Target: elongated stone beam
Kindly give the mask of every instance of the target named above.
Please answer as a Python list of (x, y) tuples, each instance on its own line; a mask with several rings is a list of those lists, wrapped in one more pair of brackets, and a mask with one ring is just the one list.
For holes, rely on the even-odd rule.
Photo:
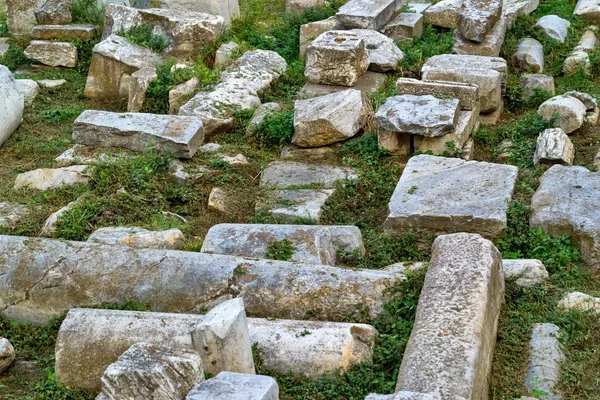
[(302, 264), (279, 261), (246, 259), (238, 257), (155, 249), (136, 249), (123, 246), (11, 236), (0, 236), (0, 314), (12, 320), (42, 324), (72, 308), (108, 303), (122, 303), (129, 299), (148, 304), (151, 310), (163, 312), (197, 312), (234, 297), (243, 297), (248, 315), (256, 317), (267, 317), (339, 321), (349, 316), (360, 317), (365, 310), (372, 318), (382, 311), (384, 303), (392, 297), (390, 291), (398, 281), (405, 278), (403, 274), (377, 270), (351, 270), (322, 265)]
[(405, 351), (397, 382), (396, 391), (410, 391), (420, 393), (439, 393), (442, 399), (453, 399), (460, 396), (470, 400), (488, 399), (488, 381), (491, 369), (500, 311), (504, 298), (504, 279), (500, 253), (491, 242), (476, 234), (459, 233), (437, 237), (433, 245), (431, 260), (419, 300), (414, 326)]

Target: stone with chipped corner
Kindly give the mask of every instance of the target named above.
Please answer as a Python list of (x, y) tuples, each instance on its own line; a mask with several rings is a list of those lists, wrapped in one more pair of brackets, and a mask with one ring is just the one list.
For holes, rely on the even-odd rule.
[(565, 133), (569, 134), (582, 127), (587, 110), (585, 105), (578, 99), (570, 96), (560, 95), (550, 99), (541, 104), (537, 112), (544, 120), (549, 121), (555, 119), (554, 126), (562, 129)]
[(115, 245), (123, 245), (141, 249), (147, 248), (164, 249), (178, 249), (182, 247), (185, 241), (185, 237), (179, 229), (172, 229), (161, 231), (153, 231), (141, 228), (133, 227), (107, 227), (98, 229), (91, 234), (88, 238), (87, 242)]
[(523, 38), (519, 44), (517, 50), (512, 57), (512, 63), (520, 69), (527, 71), (531, 71), (535, 73), (543, 73), (545, 65), (544, 60), (544, 50), (542, 44), (537, 40), (529, 38)]
[(368, 60), (369, 64), (368, 69), (377, 72), (386, 72), (395, 71), (404, 56), (403, 52), (398, 47), (392, 39), (378, 32), (368, 29), (354, 29), (350, 31), (354, 33), (363, 40), (368, 56)]
[(558, 303), (558, 308), (564, 311), (571, 311), (573, 310), (581, 312), (591, 312), (596, 314), (600, 314), (600, 298), (596, 298), (580, 292), (567, 292), (564, 296)]
[(189, 392), (184, 400), (232, 400), (236, 399), (251, 400), (279, 400), (279, 389), (276, 381), (272, 377), (260, 375), (243, 374), (231, 372), (222, 372), (215, 377), (202, 382)]
[(350, 0), (340, 8), (336, 16), (345, 29), (371, 29), (377, 31), (381, 30), (402, 8), (404, 1), (394, 0)]
[(555, 95), (555, 86), (554, 79), (551, 75), (535, 74), (523, 74), (520, 79), (522, 90), (522, 98), (526, 100), (530, 99), (536, 95), (536, 92), (541, 91), (553, 96)]
[(484, 40), (488, 33), (501, 17), (503, 2), (502, 0), (464, 0), (458, 15), (458, 27), (463, 37), (468, 40), (481, 43)]
[(451, 154), (454, 151), (462, 149), (465, 145), (476, 127), (479, 116), (478, 109), (469, 111), (461, 111), (459, 115), (455, 129), (451, 132), (439, 137), (435, 137), (413, 136), (413, 144), (415, 151), (426, 153), (430, 152), (435, 155), (441, 155), (445, 153)]
[(62, 67), (73, 68), (77, 65), (78, 53), (77, 47), (70, 43), (66, 42), (58, 42), (37, 40), (33, 40), (27, 48), (25, 49), (24, 54), (30, 59), (41, 64), (53, 67)]
[(227, 214), (230, 208), (228, 205), (230, 204), (229, 200), (231, 196), (222, 188), (218, 187), (213, 187), (209, 195), (207, 208), (210, 212), (222, 214)]
[(70, 0), (47, 0), (41, 7), (34, 11), (34, 14), (38, 24), (43, 25), (66, 25), (72, 23), (71, 7)]
[(563, 397), (557, 392), (557, 388), (561, 374), (561, 363), (566, 359), (561, 349), (561, 337), (559, 327), (553, 324), (545, 323), (537, 323), (533, 324), (531, 341), (529, 346), (531, 351), (528, 369), (525, 379), (525, 386), (533, 393), (544, 393), (541, 397), (546, 400), (559, 400)]
[(534, 164), (536, 165), (540, 163), (570, 165), (572, 165), (575, 154), (575, 149), (573, 144), (566, 133), (560, 128), (554, 128), (550, 129), (547, 129), (540, 133), (537, 140), (536, 149), (534, 156)]
[(505, 279), (508, 281), (514, 281), (515, 284), (522, 287), (531, 287), (545, 282), (548, 278), (548, 273), (544, 265), (540, 260), (530, 259), (503, 259), (503, 268)]
[(508, 206), (515, 187), (518, 171), (514, 166), (423, 155), (411, 157), (389, 203), (390, 212), (384, 226), (385, 233), (396, 235), (401, 235), (408, 230), (421, 233), (426, 232), (435, 236), (446, 233), (465, 232), (477, 233), (490, 238), (498, 237), (506, 227)]
[(423, 24), (424, 18), (421, 13), (407, 12), (403, 12), (388, 24), (384, 28), (383, 32), (392, 39), (396, 41), (411, 41), (415, 38), (421, 38), (423, 31)]
[(320, 147), (343, 141), (353, 137), (362, 129), (368, 116), (368, 104), (365, 95), (357, 90), (349, 89), (344, 91), (304, 100), (295, 101), (294, 126), (294, 134), (290, 142), (301, 147)]
[(0, 146), (15, 132), (22, 122), (24, 106), (24, 97), (20, 90), (11, 72), (7, 67), (0, 65), (0, 108), (2, 111), (0, 114)]
[(542, 30), (544, 34), (562, 43), (564, 43), (568, 35), (568, 29), (571, 24), (571, 22), (556, 15), (546, 15), (539, 18), (534, 27)]
[(440, 98), (455, 98), (459, 100), (461, 109), (466, 110), (473, 110), (479, 108), (479, 87), (475, 84), (455, 82), (445, 81), (424, 81), (408, 78), (399, 78), (396, 82), (396, 90), (399, 95), (409, 94), (418, 96), (427, 95), (431, 95)]
[(0, 374), (9, 368), (15, 358), (15, 352), (14, 348), (7, 338), (0, 338)]
[(431, 260), (417, 307), (414, 325), (405, 350), (397, 381), (396, 391), (411, 391), (421, 393), (438, 393), (442, 399), (464, 398), (469, 399), (488, 399), (488, 390), (500, 313), (504, 298), (504, 279), (500, 253), (491, 242), (476, 234), (458, 233), (437, 237), (433, 244)]
[(340, 28), (339, 23), (336, 17), (334, 16), (324, 20), (311, 22), (300, 26), (300, 56), (303, 57), (305, 56), (308, 46), (319, 36), (323, 33), (328, 31), (333, 30)]
[(451, 52), (461, 55), (475, 55), (493, 57), (499, 57), (500, 51), (504, 42), (507, 29), (509, 28), (508, 21), (501, 18), (498, 21), (487, 34), (481, 42), (476, 42), (468, 40), (464, 38), (460, 29), (456, 29), (453, 36), (455, 42)]
[(87, 184), (90, 179), (90, 175), (86, 173), (88, 165), (76, 165), (74, 166), (57, 168), (55, 169), (37, 169), (17, 175), (13, 189), (17, 190), (25, 188), (43, 191), (51, 189), (55, 189), (78, 184)]
[(109, 147), (120, 147), (139, 152), (143, 152), (150, 148), (169, 149), (173, 151), (175, 155), (181, 158), (191, 158), (196, 152), (204, 140), (203, 124), (201, 118), (186, 116), (160, 115), (140, 113), (116, 113), (104, 111), (86, 110), (73, 122), (73, 140), (77, 143), (90, 146)]
[(33, 28), (32, 35), (39, 40), (50, 40), (54, 39), (65, 40), (65, 41), (78, 39), (84, 41), (88, 41), (95, 37), (98, 33), (98, 26), (91, 24), (71, 24), (67, 25), (38, 25)]
[(448, 28), (456, 28), (458, 24), (458, 20), (459, 12), (463, 2), (463, 0), (442, 0), (435, 3), (426, 9), (423, 14), (425, 21), (433, 25)]

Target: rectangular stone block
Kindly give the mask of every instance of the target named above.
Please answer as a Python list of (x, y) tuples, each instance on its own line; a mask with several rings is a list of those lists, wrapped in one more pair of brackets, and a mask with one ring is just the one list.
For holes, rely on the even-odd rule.
[(70, 25), (38, 25), (33, 28), (32, 34), (36, 39), (45, 40), (59, 39), (64, 40), (72, 40), (79, 39), (85, 41), (92, 39), (98, 32), (97, 26), (89, 24), (72, 24)]
[(408, 155), (411, 153), (412, 141), (412, 135), (379, 129), (377, 135), (378, 143), (378, 147), (383, 150), (384, 150), (393, 155)]
[(16, 82), (10, 70), (4, 66), (0, 65), (0, 108), (2, 111), (0, 114), (0, 147), (14, 132), (20, 125), (23, 119), (24, 101), (24, 97), (19, 90)]
[(449, 69), (453, 68), (482, 69), (491, 69), (497, 71), (501, 76), (502, 86), (506, 87), (508, 69), (506, 60), (500, 57), (492, 57), (472, 55), (444, 54), (431, 57), (423, 64), (422, 72), (434, 68)]
[(26, 57), (34, 61), (50, 67), (62, 67), (73, 68), (77, 66), (78, 52), (77, 47), (70, 43), (66, 42), (60, 42), (40, 40), (34, 40), (30, 42), (30, 45), (23, 51)]
[(47, 0), (5, 0), (5, 7), (2, 11), (6, 10), (7, 23), (9, 32), (14, 35), (27, 35), (31, 34), (32, 29), (37, 23), (34, 11), (41, 7)]
[(464, 39), (459, 28), (454, 31), (454, 39), (455, 43), (452, 49), (453, 53), (461, 55), (475, 55), (493, 57), (499, 57), (500, 52), (505, 36), (507, 30), (509, 26), (506, 20), (500, 19), (488, 33), (481, 42), (475, 42)]
[(394, 40), (408, 40), (412, 41), (414, 38), (418, 38), (422, 36), (424, 18), (422, 14), (416, 13), (401, 13), (388, 24), (384, 28), (384, 33)]
[[(450, 154), (458, 150), (459, 151), (463, 148), (469, 138), (475, 127), (479, 117), (478, 109), (471, 111), (461, 111), (459, 117), (454, 133), (450, 133), (443, 136), (433, 138), (420, 136), (414, 136), (413, 140), (414, 146), (414, 150), (420, 152), (427, 152), (431, 151), (433, 155), (440, 155), (446, 152)], [(447, 145), (452, 142), (455, 145)]]
[(406, 78), (399, 78), (396, 83), (396, 89), (399, 95), (408, 94), (421, 96), (424, 95), (430, 95), (441, 98), (455, 98), (459, 99), (461, 109), (466, 110), (473, 110), (479, 108), (479, 88), (476, 84), (444, 81), (421, 81), (416, 79)]
[(191, 158), (202, 144), (204, 139), (203, 124), (200, 118), (194, 117), (162, 115), (139, 113), (117, 113), (102, 111), (86, 110), (73, 122), (73, 140), (78, 143), (91, 146), (110, 147), (122, 147), (133, 151), (142, 152), (150, 148), (170, 150), (180, 158)]
[(223, 372), (215, 377), (201, 383), (188, 393), (186, 400), (269, 400), (279, 400), (279, 389), (275, 379), (267, 376), (258, 375), (242, 374), (227, 372)]
[(340, 8), (336, 16), (345, 29), (370, 29), (378, 31), (384, 27), (402, 8), (404, 4), (404, 0), (351, 0)]
[(421, 393), (438, 393), (442, 399), (462, 398), (472, 400), (488, 399), (488, 388), (500, 312), (504, 299), (504, 279), (500, 253), (491, 242), (478, 235), (462, 233), (437, 237), (433, 245), (431, 261), (420, 296), (414, 325), (403, 358), (398, 377), (396, 391), (409, 391)]

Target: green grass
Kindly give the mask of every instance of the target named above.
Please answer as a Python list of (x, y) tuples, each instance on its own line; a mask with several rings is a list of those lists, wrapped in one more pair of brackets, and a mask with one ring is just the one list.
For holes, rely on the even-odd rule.
[(292, 258), (297, 249), (295, 248), (289, 240), (285, 239), (280, 241), (274, 241), (269, 244), (267, 250), (266, 258), (273, 260), (288, 261)]
[(156, 53), (160, 54), (171, 45), (170, 41), (166, 40), (163, 36), (153, 33), (154, 26), (150, 24), (139, 24), (134, 26), (126, 32), (124, 31), (119, 32), (118, 35), (125, 37), (132, 43), (149, 49)]

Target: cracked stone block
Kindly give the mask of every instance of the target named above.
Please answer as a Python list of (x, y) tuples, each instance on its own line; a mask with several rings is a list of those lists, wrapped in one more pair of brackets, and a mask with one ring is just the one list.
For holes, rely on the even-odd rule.
[(201, 145), (204, 139), (203, 124), (200, 118), (188, 116), (159, 115), (140, 113), (117, 113), (102, 111), (86, 110), (73, 122), (73, 139), (76, 143), (98, 147), (120, 147), (139, 152), (143, 152), (150, 148), (171, 149), (179, 158), (191, 158)]
[(166, 9), (179, 13), (196, 12), (205, 13), (223, 17), (227, 26), (231, 24), (231, 19), (240, 16), (240, 8), (238, 0), (158, 0), (159, 8)]
[(408, 40), (411, 41), (415, 38), (419, 38), (422, 37), (424, 16), (420, 13), (405, 12), (400, 14), (388, 24), (384, 28), (383, 32), (392, 39), (398, 41), (404, 41)]
[(41, 7), (34, 11), (34, 14), (38, 24), (43, 25), (66, 25), (72, 23), (71, 5), (69, 0), (47, 0)]
[(306, 66), (305, 75), (309, 82), (317, 84), (337, 85), (344, 86), (354, 86), (359, 78), (367, 71), (370, 61), (365, 41), (358, 35), (351, 31), (328, 31), (318, 36), (308, 47), (306, 55)]
[(570, 96), (560, 95), (561, 96), (556, 96), (544, 102), (538, 109), (538, 113), (543, 119), (548, 121), (556, 118), (554, 126), (562, 129), (565, 133), (570, 134), (583, 126), (587, 110), (586, 106), (578, 99)]
[(576, 310), (580, 312), (591, 312), (596, 314), (600, 314), (600, 298), (596, 298), (580, 292), (569, 292), (560, 300), (558, 304), (558, 308), (564, 311)]
[(458, 233), (437, 237), (433, 244), (431, 260), (417, 307), (414, 325), (407, 344), (398, 376), (396, 391), (410, 391), (420, 393), (438, 393), (442, 399), (488, 399), (488, 390), (497, 331), (501, 308), (504, 301), (504, 282), (501, 255), (492, 242), (476, 234)]
[(548, 279), (548, 273), (544, 265), (540, 260), (530, 259), (516, 259), (512, 260), (504, 259), (503, 264), (504, 276), (507, 281), (514, 281), (516, 285), (523, 287), (531, 287), (544, 282)]
[(261, 359), (262, 365), (266, 370), (310, 378), (316, 378), (326, 373), (341, 369), (345, 371), (357, 364), (371, 364), (374, 345), (377, 337), (377, 332), (374, 327), (366, 324), (284, 320), (250, 319), (249, 321), (252, 343), (256, 343)]
[(536, 150), (534, 156), (534, 164), (536, 165), (540, 163), (570, 165), (572, 165), (575, 154), (574, 146), (566, 133), (560, 128), (554, 128), (552, 129), (547, 129), (541, 132), (537, 140)]
[(32, 35), (39, 40), (50, 40), (54, 39), (65, 40), (72, 40), (79, 39), (83, 41), (88, 41), (95, 37), (98, 33), (98, 28), (96, 25), (88, 24), (70, 24), (68, 25), (38, 25), (33, 28)]
[(574, 10), (573, 15), (578, 16), (587, 21), (594, 23), (600, 23), (600, 5), (597, 0), (578, 0), (578, 1)]
[(107, 367), (101, 379), (102, 389), (98, 398), (105, 400), (140, 399), (144, 398), (149, 399), (180, 400), (195, 386), (204, 380), (202, 361), (199, 355), (194, 351), (170, 348), (140, 342), (134, 344), (120, 356), (118, 360)]
[(279, 390), (276, 380), (268, 376), (244, 374), (229, 372), (222, 372), (215, 377), (201, 383), (188, 393), (186, 400), (232, 400), (236, 399), (251, 400), (279, 400)]
[(93, 232), (88, 238), (87, 242), (115, 245), (121, 245), (128, 246), (140, 249), (148, 248), (163, 249), (178, 249), (182, 247), (185, 241), (185, 237), (179, 229), (172, 229), (160, 231), (153, 231), (136, 227), (107, 227), (100, 228)]
[(413, 137), (413, 143), (415, 151), (423, 152), (427, 152), (431, 151), (433, 155), (440, 155), (446, 152), (450, 153), (463, 148), (471, 136), (471, 133), (475, 130), (479, 116), (478, 110), (460, 111), (456, 126), (453, 132), (437, 137), (426, 137), (417, 135)]
[(537, 73), (543, 73), (545, 64), (544, 61), (544, 50), (542, 44), (537, 40), (529, 38), (525, 38), (520, 42), (516, 52), (512, 55), (512, 63), (520, 69)]
[(530, 343), (531, 353), (527, 375), (525, 378), (525, 385), (530, 391), (534, 392), (544, 393), (541, 398), (545, 400), (560, 400), (562, 397), (555, 388), (558, 384), (561, 372), (560, 365), (565, 359), (560, 343), (560, 331), (559, 327), (553, 324), (545, 323), (538, 323), (533, 325), (532, 336)]
[(564, 43), (568, 35), (568, 29), (571, 24), (571, 22), (565, 19), (561, 18), (556, 15), (546, 15), (539, 18), (534, 27), (542, 30), (544, 34), (562, 43)]
[(421, 81), (416, 79), (406, 78), (399, 78), (396, 82), (396, 90), (399, 95), (409, 94), (418, 96), (431, 95), (440, 98), (457, 98), (460, 102), (460, 106), (462, 110), (473, 110), (479, 108), (479, 88), (476, 84), (444, 81)]
[(23, 94), (19, 91), (18, 86), (10, 70), (4, 66), (0, 65), (0, 109), (2, 109), (2, 113), (0, 113), (0, 147), (17, 129), (20, 125), (23, 119), (24, 101)]
[(553, 96), (554, 96), (555, 92), (555, 88), (554, 79), (552, 76), (540, 74), (523, 74), (520, 79), (522, 88), (522, 95), (523, 99), (529, 99), (533, 97), (536, 93), (536, 88), (539, 90), (544, 91)]
[(458, 18), (460, 9), (463, 3), (463, 0), (442, 0), (435, 3), (426, 9), (423, 14), (425, 21), (435, 26), (438, 26), (446, 28), (456, 28), (458, 24)]
[(458, 19), (458, 26), (463, 37), (467, 40), (481, 43), (484, 40), (488, 33), (501, 17), (503, 2), (502, 0), (465, 0), (459, 12)]
[(78, 184), (87, 184), (91, 177), (86, 173), (87, 165), (77, 165), (73, 166), (53, 169), (40, 169), (34, 170), (17, 175), (13, 189), (17, 190), (25, 188), (43, 191), (51, 189), (55, 189)]
[(391, 199), (389, 205), (390, 212), (384, 226), (385, 232), (392, 235), (401, 235), (408, 230), (415, 232), (431, 234), (435, 236), (446, 233), (463, 232), (477, 233), (490, 238), (498, 237), (506, 227), (508, 206), (515, 187), (518, 171), (514, 166), (423, 155), (410, 158)]
[(509, 26), (507, 21), (504, 19), (500, 19), (487, 34), (481, 42), (476, 42), (468, 40), (464, 38), (460, 29), (456, 29), (453, 36), (455, 44), (452, 49), (453, 53), (461, 55), (475, 55), (493, 57), (498, 57), (502, 46), (504, 42), (506, 32)]
[(381, 30), (387, 23), (391, 21), (396, 14), (403, 8), (404, 0), (350, 0), (340, 8), (336, 16), (345, 29), (369, 29), (377, 31)]
[(78, 54), (77, 47), (70, 43), (64, 42), (58, 42), (35, 40), (25, 49), (24, 54), (30, 59), (41, 64), (53, 67), (62, 67), (73, 68), (77, 66)]
[(354, 29), (350, 31), (355, 33), (363, 40), (368, 56), (369, 65), (367, 69), (377, 72), (386, 72), (395, 71), (404, 56), (403, 52), (398, 47), (392, 39), (378, 32), (367, 29)]

